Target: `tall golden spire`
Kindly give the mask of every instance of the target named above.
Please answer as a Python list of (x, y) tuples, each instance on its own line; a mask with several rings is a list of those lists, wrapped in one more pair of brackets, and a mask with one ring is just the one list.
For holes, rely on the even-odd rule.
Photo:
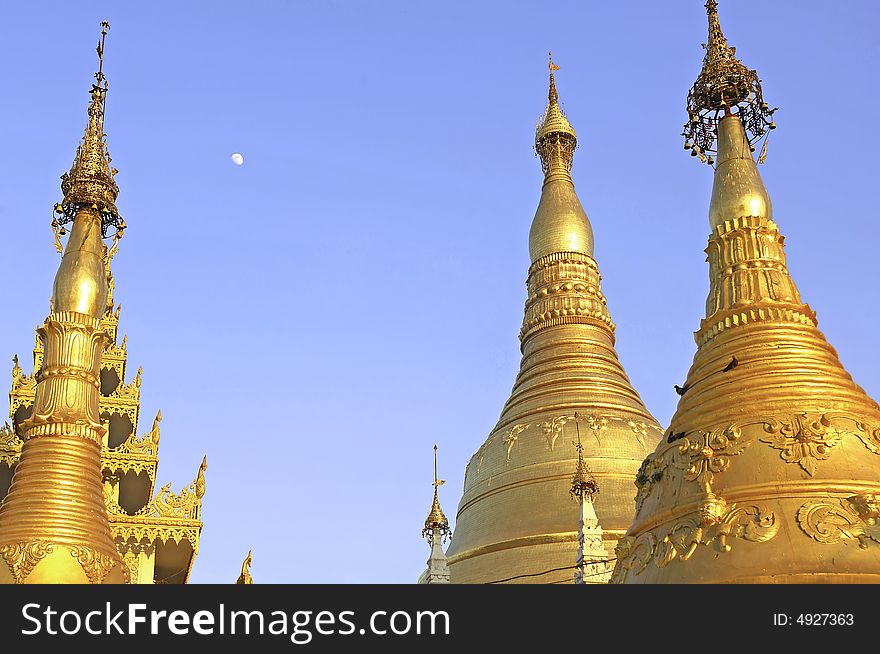
[[(782, 236), (771, 218), (770, 201), (751, 154), (751, 141), (773, 126), (754, 71), (741, 67), (735, 59), (722, 57), (727, 47), (718, 25), (716, 2), (707, 2), (711, 40), (702, 72), (689, 96), (688, 109), (697, 139), (716, 136), (700, 127), (711, 123), (717, 130), (717, 162), (710, 211), (711, 233), (707, 250), (711, 280), (705, 318), (695, 336), (698, 348), (665, 439), (643, 464), (637, 478), (637, 515), (625, 538), (620, 541), (614, 581), (631, 583), (810, 582), (880, 582), (880, 536), (876, 526), (880, 513), (880, 407), (855, 384), (820, 331), (813, 310), (803, 303), (787, 269)], [(696, 141), (703, 152), (707, 142)]]
[(570, 173), (577, 144), (577, 135), (561, 108), (554, 74), (560, 67), (553, 62), (551, 53), (549, 61), (549, 81), (548, 105), (536, 124), (535, 151), (540, 159), (545, 178), (541, 200), (530, 230), (529, 243), (530, 254), (533, 262), (553, 252), (572, 251), (593, 255), (593, 235), (591, 225), (575, 191)]
[(482, 583), (507, 579), (530, 583), (571, 582), (570, 569), (578, 547), (578, 514), (567, 495), (578, 454), (569, 438), (559, 438), (565, 430), (585, 427), (587, 435), (583, 457), (604, 491), (596, 497), (595, 510), (603, 526), (603, 535), (611, 547), (630, 523), (634, 509), (631, 481), (645, 455), (651, 451), (663, 432), (632, 387), (616, 355), (613, 324), (601, 288), (599, 268), (593, 256), (593, 234), (570, 174), (578, 137), (560, 108), (554, 72), (559, 69), (551, 60), (548, 105), (537, 126), (535, 148), (543, 166), (544, 182), (528, 240), (531, 259), (527, 284), (528, 291), (520, 336), (522, 357), (520, 370), (509, 398), (493, 431), (468, 464), (454, 535), (448, 553), (453, 583)]
[(61, 177), (61, 188), (64, 196), (61, 202), (55, 205), (56, 217), (51, 226), (63, 236), (64, 225), (74, 221), (79, 211), (84, 208), (89, 208), (101, 218), (101, 235), (106, 238), (109, 226), (116, 229), (115, 240), (121, 237), (126, 224), (119, 214), (115, 204), (119, 191), (115, 178), (117, 170), (110, 165), (112, 161), (106, 143), (104, 129), (104, 119), (108, 82), (103, 72), (103, 63), (105, 40), (110, 25), (105, 21), (101, 23), (101, 38), (96, 49), (100, 65), (95, 75), (96, 83), (92, 85), (90, 92), (91, 99), (88, 110), (88, 120), (82, 142), (78, 147), (70, 170)]
[(107, 303), (108, 283), (105, 266), (106, 247), (102, 239), (108, 225), (116, 225), (118, 238), (123, 226), (115, 207), (116, 188), (103, 139), (103, 112), (107, 85), (103, 73), (104, 40), (108, 26), (105, 21), (98, 49), (99, 69), (92, 89), (88, 127), (70, 173), (61, 179), (65, 200), (57, 207), (60, 217), (52, 223), (58, 231), (68, 222), (73, 225), (55, 280), (51, 312), (38, 332), (46, 353), (37, 377), (33, 414), (18, 427), (24, 443), (8, 494), (0, 508), (0, 553), (6, 565), (0, 564), (0, 583), (121, 583), (129, 573), (111, 537), (102, 484), (100, 457), (104, 427), (99, 413), (100, 361), (105, 334), (100, 322)]

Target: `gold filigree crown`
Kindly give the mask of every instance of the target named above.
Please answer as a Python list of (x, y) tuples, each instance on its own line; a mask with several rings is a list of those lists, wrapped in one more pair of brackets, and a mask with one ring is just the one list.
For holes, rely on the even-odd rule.
[(90, 208), (100, 213), (102, 224), (102, 236), (106, 237), (109, 227), (114, 227), (119, 237), (126, 226), (115, 204), (119, 191), (115, 178), (117, 170), (112, 167), (104, 130), (104, 117), (108, 83), (103, 73), (103, 62), (104, 42), (109, 26), (105, 20), (102, 24), (101, 40), (98, 45), (99, 69), (95, 74), (96, 82), (91, 86), (88, 120), (83, 139), (77, 150), (70, 170), (61, 176), (61, 189), (64, 196), (62, 201), (55, 205), (56, 218), (53, 226), (57, 227), (72, 222), (81, 208)]
[(771, 109), (763, 99), (761, 82), (756, 71), (748, 68), (735, 56), (736, 48), (729, 46), (720, 26), (716, 0), (708, 0), (706, 4), (708, 19), (708, 42), (703, 46), (706, 50), (702, 68), (687, 98), (688, 121), (684, 124), (685, 149), (709, 164), (713, 163), (712, 157), (707, 155), (716, 151), (717, 128), (719, 120), (727, 115), (736, 114), (742, 121), (751, 145), (769, 130), (776, 127), (772, 117), (776, 109)]
[(560, 163), (566, 171), (570, 171), (573, 163), (573, 154), (577, 146), (577, 135), (558, 103), (558, 96), (553, 71), (560, 68), (552, 62), (552, 55), (549, 64), (550, 72), (549, 79), (548, 105), (544, 112), (537, 121), (535, 140), (535, 150), (542, 163), (542, 168), (545, 174), (553, 167), (554, 163)]

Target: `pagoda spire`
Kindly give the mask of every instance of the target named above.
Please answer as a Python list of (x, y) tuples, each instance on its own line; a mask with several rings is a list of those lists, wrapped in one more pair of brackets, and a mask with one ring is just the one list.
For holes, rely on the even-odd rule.
[(117, 191), (104, 144), (103, 123), (107, 85), (103, 70), (104, 42), (109, 25), (104, 21), (98, 48), (99, 65), (92, 88), (87, 130), (70, 172), (62, 178), (63, 202), (55, 207), (60, 217), (53, 221), (57, 241), (64, 224), (72, 223), (69, 239), (56, 275), (50, 314), (37, 330), (46, 353), (37, 375), (33, 413), (18, 426), (24, 445), (8, 493), (0, 509), (0, 569), (0, 583), (122, 583), (129, 572), (112, 540), (102, 487), (101, 446), (105, 430), (99, 412), (100, 364), (105, 335), (100, 322), (107, 304), (108, 282), (105, 267), (106, 247), (103, 241), (108, 226), (115, 224), (119, 238), (123, 225), (114, 204)]
[(601, 287), (601, 276), (595, 259), (592, 228), (576, 192), (571, 172), (578, 137), (560, 105), (556, 76), (559, 67), (551, 57), (546, 108), (537, 123), (534, 148), (542, 164), (543, 184), (529, 235), (530, 266), (527, 275), (527, 293), (520, 335), (521, 366), (509, 397), (494, 428), (468, 464), (456, 521), (456, 534), (448, 550), (452, 583), (484, 583), (500, 580), (529, 583), (571, 582), (569, 570), (578, 547), (568, 483), (578, 455), (573, 445), (559, 436), (572, 420), (587, 429), (582, 457), (604, 490), (594, 503), (603, 527), (603, 537), (612, 545), (631, 522), (633, 511), (631, 482), (644, 458), (654, 447), (663, 432), (632, 386), (615, 352), (615, 329)]
[(770, 200), (751, 153), (755, 141), (775, 126), (770, 108), (764, 103), (757, 73), (741, 65), (721, 33), (715, 0), (707, 2), (710, 40), (703, 68), (688, 98), (686, 137), (696, 143), (698, 155), (717, 150), (710, 214), (711, 232), (707, 249), (710, 284), (705, 316), (695, 334), (697, 350), (665, 439), (643, 463), (637, 478), (637, 513), (627, 535), (619, 541), (613, 581), (631, 583), (844, 583), (880, 581), (880, 536), (876, 527), (880, 512), (880, 407), (852, 379), (817, 326), (816, 313), (803, 302), (787, 268), (783, 236), (772, 218)]
[(422, 583), (431, 584), (450, 583), (450, 574), (446, 555), (443, 550), (442, 544), (451, 534), (448, 521), (440, 506), (438, 495), (438, 488), (446, 482), (438, 478), (437, 469), (437, 445), (434, 445), (434, 490), (432, 506), (423, 528), (422, 535), (428, 542), (431, 548), (431, 552), (427, 564), (428, 568)]
[(609, 557), (603, 543), (603, 533), (593, 503), (593, 497), (599, 490), (598, 485), (584, 458), (578, 421), (575, 421), (577, 436), (576, 447), (578, 454), (576, 470), (571, 482), (570, 495), (579, 502), (578, 551), (576, 561), (575, 584), (607, 583), (611, 570), (608, 565)]
[(554, 73), (561, 68), (553, 62), (551, 52), (549, 58), (549, 86), (547, 107), (537, 121), (535, 137), (535, 151), (540, 160), (545, 179), (540, 203), (531, 227), (529, 239), (530, 256), (533, 262), (548, 254), (564, 251), (580, 252), (586, 255), (593, 255), (593, 235), (591, 225), (576, 193), (571, 175), (574, 153), (577, 148), (577, 135), (559, 104), (559, 98)]

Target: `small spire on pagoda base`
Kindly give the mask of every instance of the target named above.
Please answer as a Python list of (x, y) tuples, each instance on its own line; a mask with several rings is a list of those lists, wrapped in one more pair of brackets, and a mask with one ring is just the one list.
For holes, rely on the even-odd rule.
[(431, 548), (431, 553), (427, 562), (427, 570), (420, 579), (420, 583), (433, 584), (450, 583), (450, 572), (446, 555), (442, 547), (443, 542), (451, 536), (448, 520), (440, 507), (438, 495), (438, 488), (446, 482), (438, 478), (437, 471), (437, 446), (434, 445), (434, 493), (432, 506), (422, 531), (422, 537), (426, 538)]
[(580, 516), (578, 534), (578, 552), (576, 564), (575, 584), (599, 584), (608, 583), (613, 569), (609, 562), (610, 558), (603, 544), (603, 531), (593, 506), (593, 497), (598, 491), (598, 485), (583, 457), (583, 450), (578, 429), (578, 434), (575, 446), (578, 452), (578, 462), (570, 490), (571, 496), (579, 501)]

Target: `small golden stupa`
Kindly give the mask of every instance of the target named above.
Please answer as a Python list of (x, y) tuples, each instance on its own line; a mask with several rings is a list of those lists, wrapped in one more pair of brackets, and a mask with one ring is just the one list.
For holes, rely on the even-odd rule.
[(721, 32), (715, 0), (708, 0), (709, 37), (702, 71), (688, 97), (685, 149), (715, 168), (709, 219), (711, 230), (707, 249), (710, 278), (706, 315), (695, 335), (697, 350), (667, 435), (638, 472), (637, 515), (625, 538), (618, 543), (614, 583), (817, 583), (880, 582), (880, 407), (853, 381), (818, 328), (815, 312), (802, 301), (787, 268), (782, 235), (773, 219), (770, 199), (751, 153), (775, 126), (772, 109), (764, 102), (758, 74), (741, 63)]
[[(56, 277), (49, 316), (38, 330), (33, 375), (24, 374), (16, 355), (13, 360), (10, 419), (0, 432), (0, 583), (186, 583), (198, 550), (207, 463), (204, 458), (193, 482), (177, 494), (166, 484), (154, 495), (162, 413), (157, 414), (150, 431), (139, 438), (136, 433), (140, 408), (141, 368), (130, 383), (126, 383), (127, 337), (118, 342), (120, 307), (114, 305), (114, 279), (109, 266), (126, 226), (115, 205), (119, 191), (104, 138), (104, 108), (108, 86), (103, 71), (104, 42), (109, 26), (105, 21), (98, 49), (99, 67), (92, 90), (85, 135), (69, 172), (62, 176), (63, 201), (57, 205), (53, 228), (56, 248), (62, 253), (61, 236), (70, 233)], [(103, 244), (110, 228), (114, 229), (112, 248)]]
[(560, 107), (554, 73), (559, 68), (550, 61), (549, 103), (536, 128), (535, 148), (545, 173), (541, 197), (529, 234), (530, 263), (524, 321), (520, 334), (522, 359), (520, 371), (496, 427), (468, 464), (452, 542), (447, 552), (452, 583), (484, 583), (505, 580), (526, 583), (571, 583), (578, 550), (579, 509), (569, 499), (571, 472), (579, 460), (574, 438), (576, 426), (584, 433), (583, 459), (602, 489), (594, 504), (609, 552), (631, 521), (634, 508), (632, 481), (643, 458), (653, 449), (663, 432), (627, 379), (614, 348), (614, 327), (601, 290), (599, 268), (593, 256), (593, 236), (590, 223), (577, 195), (570, 172), (577, 143), (577, 135)]

